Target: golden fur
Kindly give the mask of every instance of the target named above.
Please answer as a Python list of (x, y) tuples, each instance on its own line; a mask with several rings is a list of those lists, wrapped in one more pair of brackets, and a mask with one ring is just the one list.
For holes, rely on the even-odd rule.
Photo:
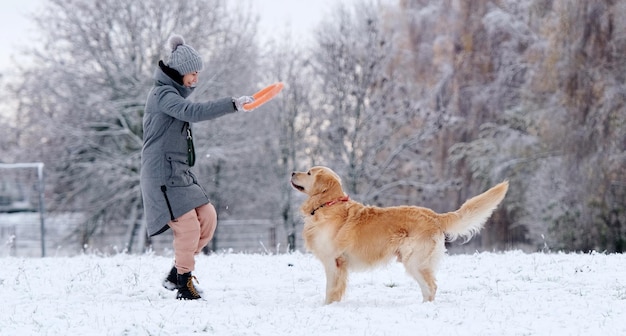
[(340, 301), (346, 289), (348, 271), (368, 268), (386, 263), (395, 257), (418, 283), (421, 289), (424, 301), (434, 301), (437, 286), (434, 272), (438, 262), (445, 253), (444, 243), (447, 235), (450, 241), (462, 236), (469, 239), (480, 230), (493, 211), (504, 198), (508, 188), (508, 182), (503, 182), (481, 194), (466, 201), (457, 211), (440, 214), (426, 208), (414, 206), (400, 206), (383, 208), (363, 205), (347, 198), (342, 188), (339, 176), (329, 168), (317, 166), (306, 172), (293, 172), (291, 180), (292, 186), (308, 196), (301, 208), (305, 220), (303, 235), (306, 247), (310, 251), (322, 262), (326, 275), (326, 304)]

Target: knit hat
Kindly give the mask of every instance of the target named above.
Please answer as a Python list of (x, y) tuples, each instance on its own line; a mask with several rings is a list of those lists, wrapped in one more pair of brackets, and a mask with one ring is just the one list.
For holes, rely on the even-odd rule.
[(197, 52), (190, 46), (186, 44), (182, 36), (178, 35), (173, 35), (169, 38), (168, 42), (171, 52), (167, 65), (171, 68), (177, 71), (181, 75), (203, 70), (203, 63), (201, 58)]

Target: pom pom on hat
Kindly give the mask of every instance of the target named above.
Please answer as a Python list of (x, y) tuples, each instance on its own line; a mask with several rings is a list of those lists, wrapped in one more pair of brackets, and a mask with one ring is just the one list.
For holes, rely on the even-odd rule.
[(179, 45), (184, 45), (185, 42), (183, 37), (179, 35), (173, 35), (169, 38), (168, 43), (169, 47), (173, 53), (176, 49)]
[(180, 75), (184, 75), (190, 73), (203, 70), (203, 63), (199, 54), (190, 46), (186, 44), (183, 37), (175, 34), (168, 39), (168, 45), (171, 51), (167, 65), (171, 68), (179, 72)]

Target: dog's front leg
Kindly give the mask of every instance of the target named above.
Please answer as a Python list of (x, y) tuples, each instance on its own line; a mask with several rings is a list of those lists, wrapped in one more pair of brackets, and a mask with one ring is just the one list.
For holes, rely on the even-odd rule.
[(347, 261), (341, 256), (337, 257), (337, 258), (325, 260), (324, 265), (326, 276), (326, 297), (325, 304), (329, 304), (333, 302), (337, 302), (341, 300), (345, 292), (347, 283)]

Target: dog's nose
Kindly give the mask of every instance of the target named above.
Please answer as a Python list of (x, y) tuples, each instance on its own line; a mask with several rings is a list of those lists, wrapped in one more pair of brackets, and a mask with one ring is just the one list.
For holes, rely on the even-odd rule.
[(291, 176), (294, 176), (296, 173), (297, 172), (292, 172)]

